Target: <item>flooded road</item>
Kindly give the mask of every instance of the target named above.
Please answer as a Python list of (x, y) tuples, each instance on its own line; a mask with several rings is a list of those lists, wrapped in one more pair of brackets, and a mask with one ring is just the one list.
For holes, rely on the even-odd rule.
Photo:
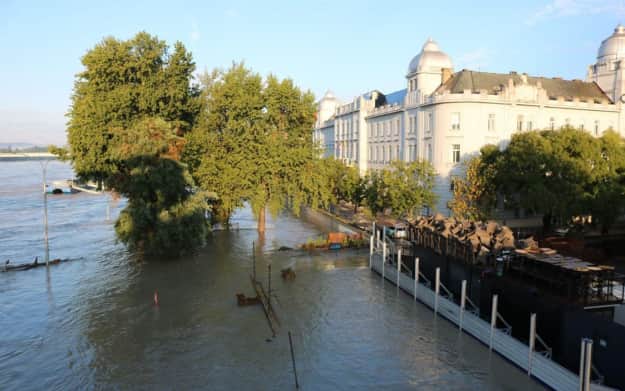
[[(138, 263), (115, 239), (112, 221), (106, 221), (108, 203), (114, 220), (124, 203), (113, 203), (105, 196), (78, 194), (49, 197), (50, 245), (51, 258), (73, 258), (75, 262), (20, 272), (0, 273), (0, 390), (146, 389), (277, 390), (295, 389), (287, 332), (292, 331), (300, 388), (311, 390), (357, 389), (532, 390), (543, 387), (446, 321), (434, 318), (432, 311), (414, 301), (368, 269), (367, 252), (347, 251), (314, 254), (298, 251), (276, 251), (282, 246), (294, 247), (330, 229), (325, 223), (286, 214), (268, 222), (269, 230), (259, 244), (254, 221), (248, 209), (235, 215), (240, 231), (212, 233), (204, 250), (179, 260), (156, 260)], [(38, 162), (0, 162), (0, 261), (24, 262), (43, 257), (41, 170)], [(273, 339), (261, 307), (237, 307), (235, 293), (253, 294), (250, 280), (252, 245), (255, 241), (258, 276), (266, 283), (267, 264), (271, 263), (276, 312), (282, 325)], [(53, 161), (48, 167), (48, 180), (69, 178), (73, 175), (68, 165)], [(279, 278), (279, 269), (288, 266), (295, 268), (297, 279), (286, 282)], [(153, 305), (153, 291), (159, 292), (159, 306)]]

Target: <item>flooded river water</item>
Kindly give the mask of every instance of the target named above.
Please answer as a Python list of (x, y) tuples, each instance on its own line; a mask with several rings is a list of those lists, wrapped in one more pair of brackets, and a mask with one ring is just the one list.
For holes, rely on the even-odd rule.
[[(244, 209), (235, 218), (241, 230), (213, 232), (206, 246), (198, 254), (181, 259), (138, 262), (115, 239), (112, 221), (107, 221), (108, 196), (79, 194), (49, 197), (50, 247), (51, 258), (73, 258), (72, 262), (27, 271), (0, 273), (0, 390), (146, 389), (275, 390), (295, 389), (287, 332), (292, 331), (300, 388), (311, 390), (361, 389), (522, 390), (543, 389), (522, 372), (444, 320), (435, 318), (432, 312), (367, 269), (367, 252), (345, 251), (313, 254), (299, 251), (276, 251), (281, 246), (293, 247), (330, 229), (326, 223), (284, 214), (268, 222), (269, 230), (259, 244), (250, 212)], [(43, 257), (41, 170), (39, 161), (0, 163), (0, 268), (6, 259), (19, 263)], [(252, 244), (255, 240), (258, 275), (265, 276), (268, 263), (272, 263), (275, 307), (282, 326), (273, 339), (261, 307), (237, 307), (235, 293), (251, 294)], [(48, 180), (72, 177), (70, 166), (52, 161), (48, 167)], [(298, 276), (288, 283), (279, 278), (279, 269), (292, 265)], [(114, 220), (124, 203), (110, 203), (110, 216)], [(159, 291), (160, 306), (153, 305), (153, 291)]]

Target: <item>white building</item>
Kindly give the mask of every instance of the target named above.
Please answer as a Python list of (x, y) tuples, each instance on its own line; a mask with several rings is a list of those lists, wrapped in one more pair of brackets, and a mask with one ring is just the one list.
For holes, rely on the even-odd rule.
[(406, 77), (407, 88), (387, 94), (372, 90), (343, 104), (329, 91), (319, 102), (319, 110), (313, 138), (323, 150), (324, 156), (333, 156), (359, 168), (361, 173), (385, 167), (392, 160), (412, 161), (416, 159), (424, 159), (431, 162), (439, 175), (435, 189), (440, 198), (436, 210), (448, 215), (447, 204), (451, 197), (451, 177), (463, 174), (460, 161), (477, 153), (484, 144), (497, 144), (504, 149), (513, 133), (548, 128), (555, 129), (567, 125), (583, 128), (597, 136), (610, 127), (624, 135), (623, 103), (625, 98), (625, 27), (619, 25), (611, 36), (602, 42), (598, 52), (596, 64), (589, 66), (586, 81), (539, 77), (513, 72), (506, 74), (479, 72), (464, 69), (454, 73), (452, 60), (430, 38), (424, 45), (420, 53), (410, 61)]

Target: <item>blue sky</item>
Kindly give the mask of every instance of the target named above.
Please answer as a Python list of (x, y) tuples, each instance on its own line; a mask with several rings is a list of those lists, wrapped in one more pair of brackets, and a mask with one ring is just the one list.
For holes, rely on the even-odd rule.
[(467, 2), (441, 1), (429, 3), (414, 1), (226, 1), (133, 1), (128, 5), (121, 1), (92, 2), (88, 1), (0, 1), (0, 142), (65, 143), (65, 114), (68, 109), (75, 74), (81, 70), (80, 57), (104, 37), (111, 35), (125, 40), (143, 29), (171, 43), (180, 40), (192, 51), (199, 71), (227, 66), (233, 61), (245, 60), (246, 64), (261, 74), (274, 73), (281, 77), (290, 77), (304, 89), (310, 89), (318, 97), (331, 88), (341, 99), (349, 99), (358, 94), (374, 88), (387, 93), (404, 87), (407, 64), (430, 36), (452, 57), (456, 71), (465, 68), (495, 72), (519, 71), (535, 75), (584, 79), (587, 65), (594, 62), (600, 42), (611, 34), (618, 22), (625, 22), (625, 0), (561, 0), (508, 2), (502, 1)]

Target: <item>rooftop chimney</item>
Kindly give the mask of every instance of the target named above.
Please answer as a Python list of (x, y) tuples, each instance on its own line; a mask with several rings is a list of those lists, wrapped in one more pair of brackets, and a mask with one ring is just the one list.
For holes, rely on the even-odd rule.
[(452, 69), (450, 68), (442, 68), (441, 80), (441, 84), (443, 84), (447, 82), (452, 76)]

